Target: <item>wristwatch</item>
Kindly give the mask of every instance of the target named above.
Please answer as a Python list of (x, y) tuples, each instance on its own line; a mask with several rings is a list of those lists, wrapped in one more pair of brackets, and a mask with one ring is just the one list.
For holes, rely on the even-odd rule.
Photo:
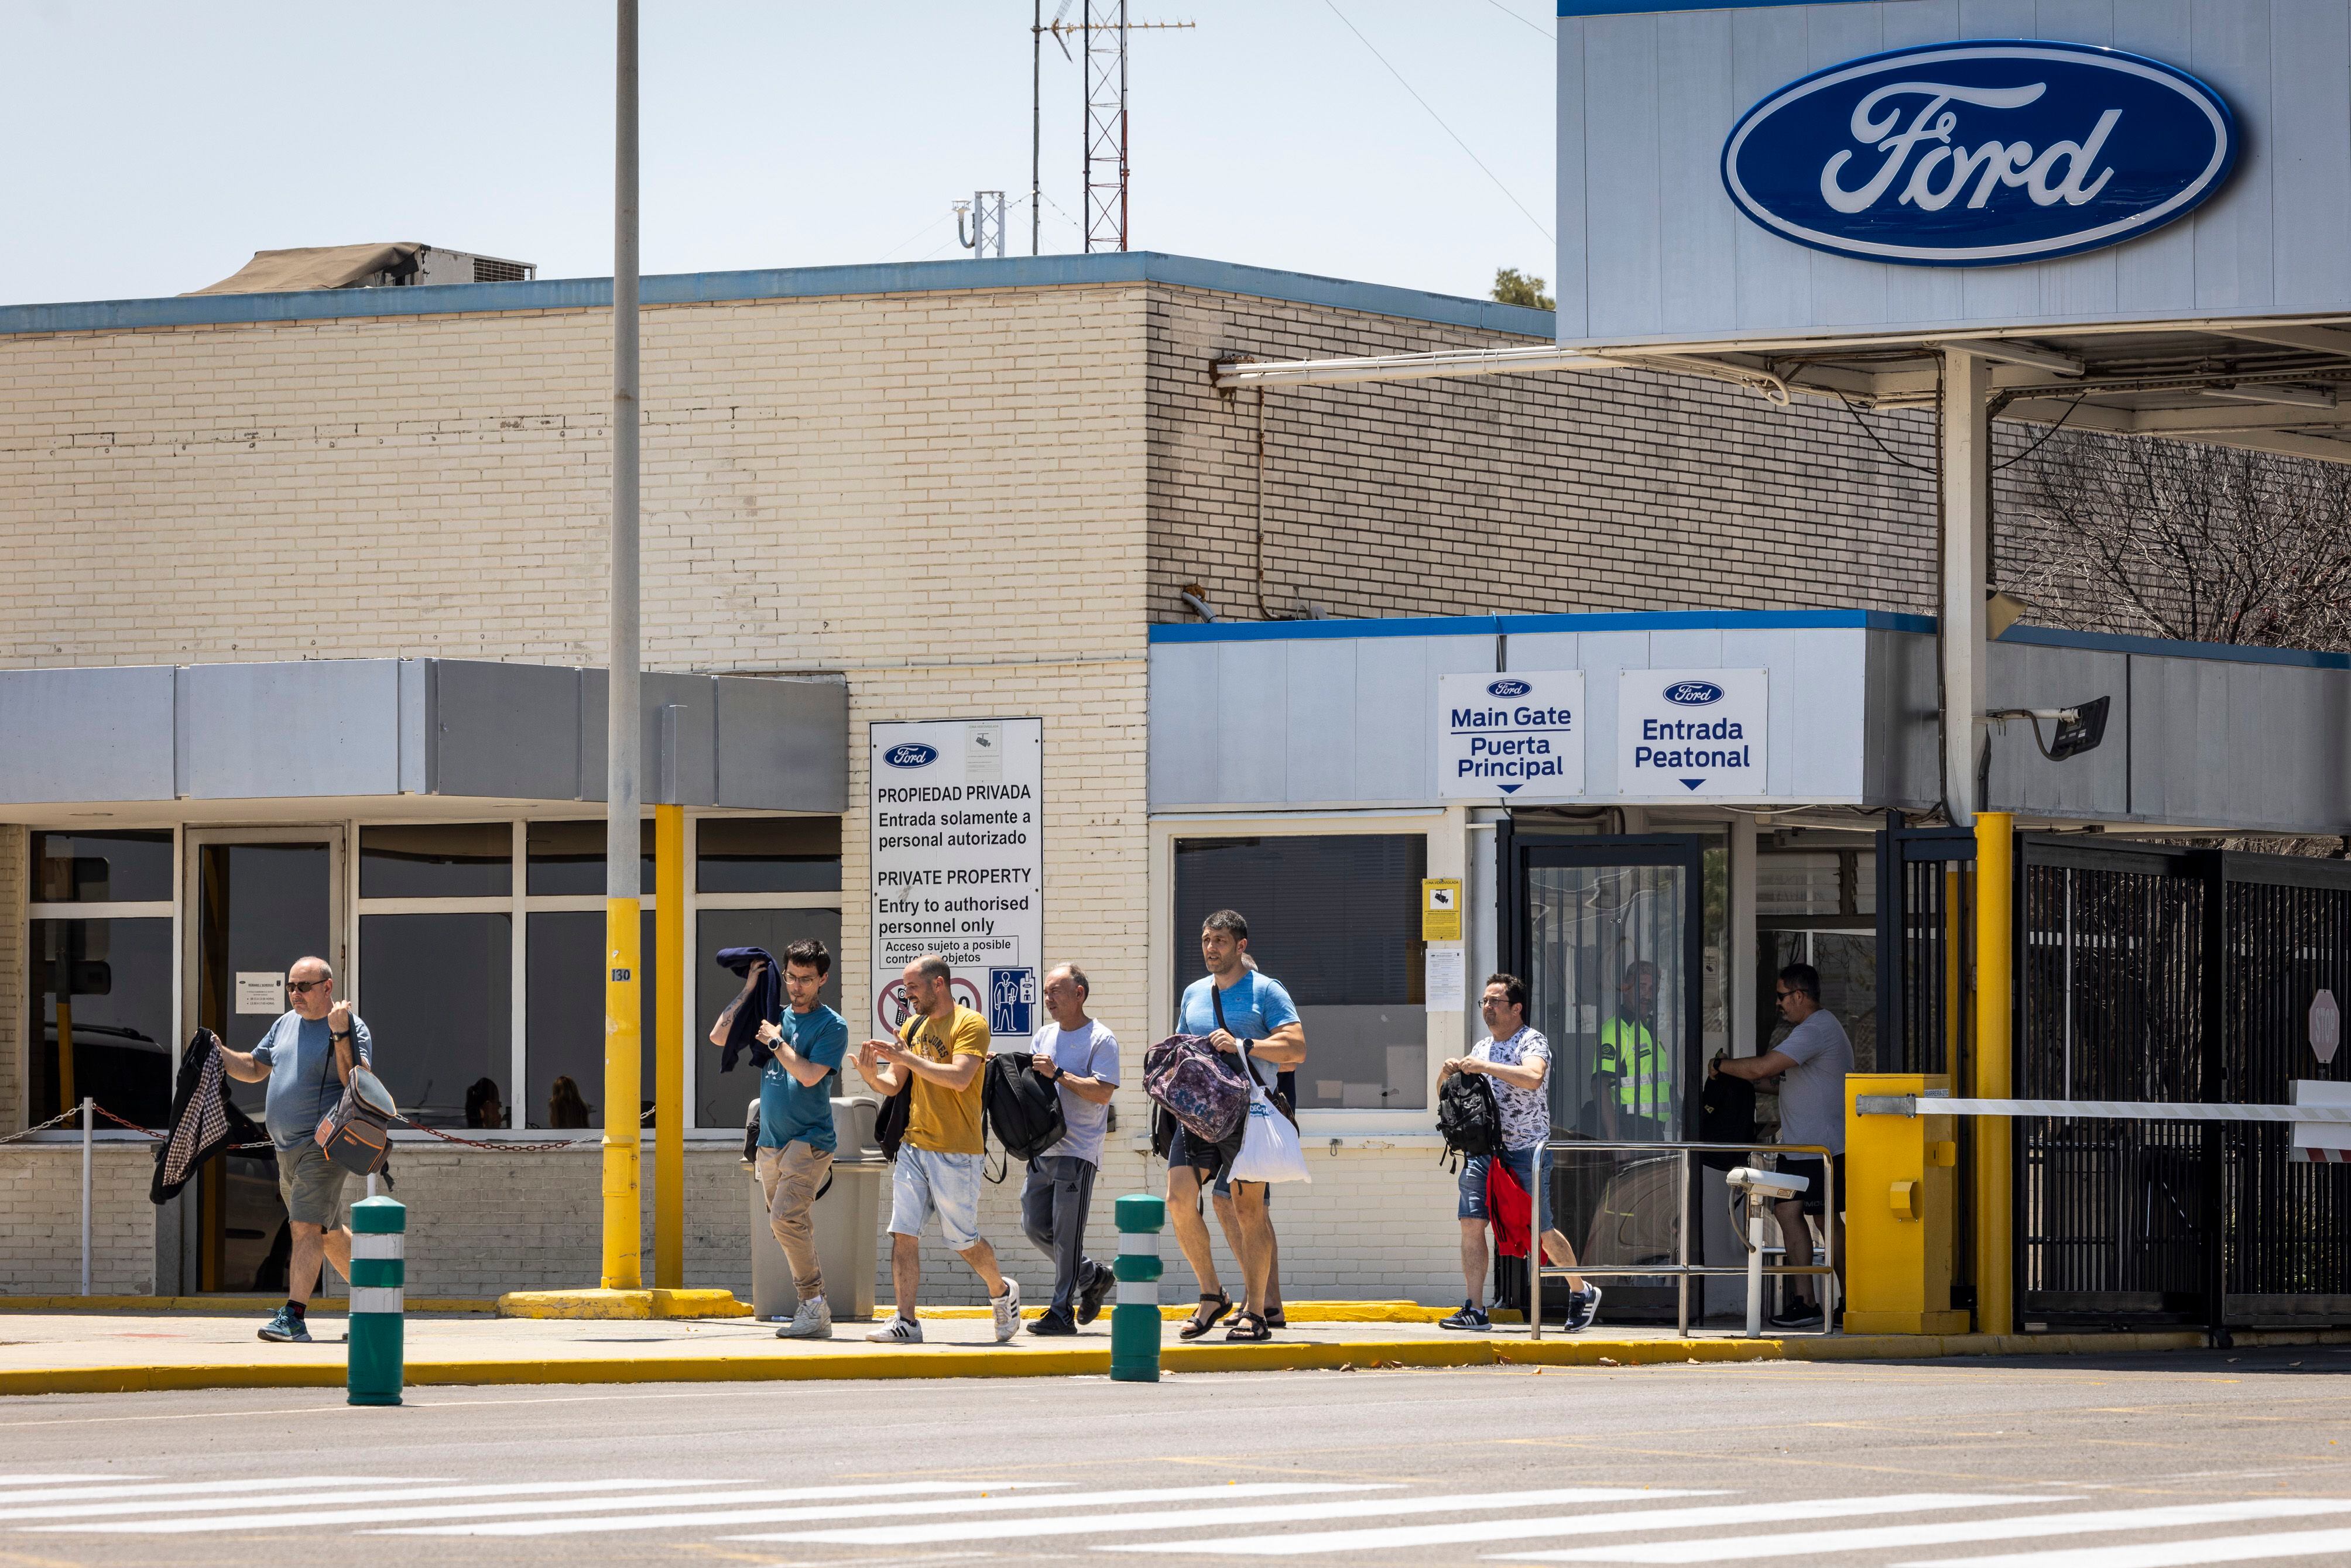
[(1057, 1083), (1066, 1074), (1064, 1071), (1056, 1061), (1050, 1064), (1052, 1069), (1050, 1081)]

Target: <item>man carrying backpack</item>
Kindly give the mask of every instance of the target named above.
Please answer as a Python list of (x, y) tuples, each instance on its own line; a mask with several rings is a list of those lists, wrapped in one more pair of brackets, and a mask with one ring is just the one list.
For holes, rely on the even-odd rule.
[[(758, 1024), (753, 1054), (760, 1062), (759, 1132), (755, 1170), (769, 1209), (770, 1226), (793, 1275), (799, 1302), (794, 1316), (777, 1329), (778, 1338), (831, 1339), (833, 1321), (824, 1293), (812, 1219), (812, 1205), (830, 1175), (837, 1145), (829, 1082), (841, 1066), (847, 1044), (846, 1020), (819, 999), (832, 959), (822, 942), (805, 938), (786, 947), (783, 956), (785, 1006)], [(754, 960), (745, 996), (759, 985), (761, 961)], [(712, 1033), (723, 1043), (727, 1019)]]
[(977, 1274), (990, 1293), (997, 1343), (1010, 1341), (1020, 1326), (1019, 1284), (1000, 1272), (993, 1249), (978, 1231), (978, 1201), (984, 1155), (983, 1125), (984, 1076), (991, 1039), (987, 1019), (955, 1000), (950, 966), (942, 956), (929, 952), (903, 970), (904, 993), (914, 1012), (900, 1040), (868, 1040), (852, 1058), (862, 1079), (885, 1098), (912, 1082), (905, 1134), (893, 1165), (890, 1235), (895, 1313), (889, 1322), (866, 1337), (880, 1343), (919, 1344), (924, 1337), (916, 1314), (921, 1235), (932, 1214), (937, 1215), (943, 1238)]
[[(1208, 1233), (1198, 1206), (1200, 1186), (1211, 1179), (1218, 1221), (1242, 1269), (1245, 1305), (1225, 1337), (1248, 1343), (1270, 1339), (1269, 1300), (1275, 1249), (1265, 1184), (1229, 1180), (1247, 1125), (1246, 1119), (1221, 1143), (1208, 1144), (1178, 1125), (1168, 1151), (1167, 1207), (1179, 1244), (1201, 1287), (1198, 1307), (1178, 1333), (1186, 1341), (1201, 1338), (1233, 1307), (1217, 1281)], [(1225, 908), (1207, 915), (1199, 936), (1207, 975), (1186, 988), (1178, 1008), (1177, 1032), (1207, 1038), (1220, 1052), (1238, 1058), (1267, 1094), (1277, 1092), (1280, 1070), (1302, 1063), (1307, 1051), (1302, 1023), (1287, 989), (1247, 963), (1248, 923), (1238, 912)]]
[(1029, 1239), (1055, 1263), (1054, 1292), (1047, 1311), (1029, 1326), (1030, 1334), (1065, 1337), (1095, 1320), (1116, 1281), (1113, 1270), (1086, 1257), (1083, 1245), (1093, 1182), (1102, 1159), (1110, 1106), (1119, 1079), (1118, 1043), (1112, 1031), (1086, 1013), (1091, 987), (1081, 968), (1071, 963), (1047, 972), (1042, 998), (1053, 1021), (1038, 1030), (1033, 1041), (1031, 1071), (1057, 1086), (1065, 1130), (1063, 1138), (1029, 1162), (1021, 1197), (1023, 1228)]
[[(1479, 1074), (1490, 1083), (1499, 1111), (1505, 1167), (1531, 1197), (1548, 1193), (1552, 1163), (1547, 1145), (1552, 1129), (1545, 1080), (1552, 1062), (1547, 1037), (1526, 1024), (1528, 988), (1522, 978), (1496, 973), (1485, 984), (1480, 1012), (1490, 1035), (1465, 1056), (1445, 1061), (1439, 1084), (1457, 1074)], [(1460, 1310), (1439, 1322), (1445, 1329), (1481, 1331), (1491, 1326), (1482, 1301), (1489, 1265), (1486, 1232), (1489, 1218), (1488, 1186), (1491, 1155), (1466, 1159), (1459, 1176), (1458, 1206), (1462, 1268), (1468, 1294)], [(1566, 1327), (1572, 1333), (1593, 1322), (1601, 1298), (1599, 1288), (1572, 1272)], [(1545, 1228), (1541, 1238), (1543, 1253), (1552, 1264), (1573, 1270), (1578, 1263), (1571, 1243), (1556, 1228)]]

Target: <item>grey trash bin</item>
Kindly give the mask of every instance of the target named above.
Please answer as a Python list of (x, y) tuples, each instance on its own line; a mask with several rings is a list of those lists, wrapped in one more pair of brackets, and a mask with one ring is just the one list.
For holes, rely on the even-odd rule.
[[(880, 1103), (869, 1095), (832, 1100), (838, 1146), (829, 1186), (813, 1205), (812, 1218), (827, 1299), (836, 1322), (866, 1321), (874, 1313), (880, 1202), (890, 1165), (882, 1159), (872, 1131)], [(772, 1231), (757, 1172), (747, 1169), (755, 1312), (759, 1319), (789, 1318), (798, 1302), (790, 1269)]]

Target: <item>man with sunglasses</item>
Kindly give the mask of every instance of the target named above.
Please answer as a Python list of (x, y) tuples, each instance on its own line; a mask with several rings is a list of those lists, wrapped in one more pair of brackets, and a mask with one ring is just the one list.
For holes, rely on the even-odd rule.
[[(1831, 1151), (1837, 1200), (1844, 1203), (1844, 1082), (1855, 1066), (1852, 1045), (1839, 1020), (1822, 1005), (1820, 972), (1812, 965), (1796, 962), (1779, 970), (1775, 998), (1791, 1031), (1772, 1048), (1752, 1058), (1716, 1058), (1711, 1070), (1751, 1082), (1779, 1079), (1780, 1145), (1823, 1146)], [(1831, 1258), (1841, 1270), (1844, 1258), (1844, 1214), (1827, 1212), (1827, 1171), (1820, 1155), (1780, 1155), (1782, 1171), (1808, 1177), (1809, 1186), (1799, 1197), (1776, 1200), (1774, 1209), (1791, 1267), (1811, 1266), (1814, 1255), (1809, 1217), (1819, 1218), (1831, 1239)], [(1797, 1328), (1821, 1324), (1823, 1312), (1817, 1276), (1803, 1276), (1792, 1287), (1800, 1296), (1771, 1322), (1774, 1327)]]
[(320, 1276), (322, 1259), (349, 1279), (351, 1232), (340, 1223), (344, 1170), (328, 1158), (314, 1138), (318, 1123), (337, 1106), (353, 1069), (371, 1064), (371, 1039), (367, 1027), (346, 1002), (335, 999), (332, 969), (323, 958), (308, 956), (290, 966), (286, 985), (291, 1009), (278, 1018), (249, 1053), (221, 1048), (227, 1075), (244, 1082), (266, 1082), (265, 1122), (276, 1147), (278, 1182), (292, 1229), (287, 1301), (257, 1335), (265, 1341), (308, 1343), (307, 1303)]

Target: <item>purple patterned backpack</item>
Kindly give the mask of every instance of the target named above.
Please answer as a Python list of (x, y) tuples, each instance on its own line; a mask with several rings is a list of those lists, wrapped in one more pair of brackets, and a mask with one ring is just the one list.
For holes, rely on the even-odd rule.
[(1250, 1104), (1250, 1078), (1237, 1058), (1221, 1053), (1203, 1036), (1174, 1035), (1146, 1049), (1144, 1062), (1144, 1090), (1149, 1098), (1166, 1110), (1191, 1135), (1214, 1143), (1228, 1138), (1240, 1124)]

